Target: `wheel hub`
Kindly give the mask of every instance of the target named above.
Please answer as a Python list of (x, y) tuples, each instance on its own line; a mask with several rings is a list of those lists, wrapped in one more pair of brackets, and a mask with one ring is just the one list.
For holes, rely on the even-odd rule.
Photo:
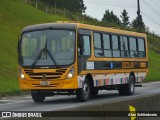
[(87, 84), (84, 84), (83, 89), (85, 97), (87, 97), (89, 93), (89, 88)]

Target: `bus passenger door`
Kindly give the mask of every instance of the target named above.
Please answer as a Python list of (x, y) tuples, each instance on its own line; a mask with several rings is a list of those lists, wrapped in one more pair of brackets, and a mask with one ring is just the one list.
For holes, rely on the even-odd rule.
[(79, 29), (78, 32), (79, 32), (78, 41), (78, 72), (80, 73), (81, 71), (86, 69), (86, 61), (90, 58), (91, 54), (91, 32), (92, 31), (88, 30)]

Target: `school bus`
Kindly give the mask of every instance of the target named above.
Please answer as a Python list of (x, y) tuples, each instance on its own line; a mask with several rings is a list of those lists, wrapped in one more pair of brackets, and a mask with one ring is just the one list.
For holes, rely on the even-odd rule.
[(133, 95), (135, 90), (135, 84), (143, 81), (145, 77), (148, 72), (148, 57), (147, 42), (146, 35), (141, 33), (134, 32), (110, 28), (91, 25), (74, 22), (59, 21), (55, 23), (48, 23), (29, 26), (25, 27), (22, 31), (18, 44), (18, 57), (19, 69), (18, 76), (21, 89), (26, 90), (31, 90), (31, 94), (33, 101), (38, 102), (43, 102), (47, 96), (60, 95), (75, 95), (79, 101), (88, 101), (90, 98), (90, 96), (96, 96), (99, 90), (118, 90), (120, 95)]

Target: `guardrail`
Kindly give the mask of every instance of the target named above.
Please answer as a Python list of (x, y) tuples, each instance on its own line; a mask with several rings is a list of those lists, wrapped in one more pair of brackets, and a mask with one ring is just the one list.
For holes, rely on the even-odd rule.
[[(160, 94), (155, 94), (153, 95), (148, 95), (137, 98), (129, 98), (126, 100), (121, 100), (117, 102), (118, 101), (112, 101), (108, 103), (98, 103), (94, 105), (93, 104), (85, 106), (81, 106), (57, 111), (50, 111), (42, 112), (42, 118), (38, 118), (38, 119), (43, 120), (73, 120), (98, 120), (159, 120), (160, 118)], [(7, 120), (17, 120), (22, 119), (22, 118), (7, 118)], [(35, 120), (35, 118), (23, 118), (24, 119)], [(138, 115), (139, 116), (134, 116), (134, 114)]]

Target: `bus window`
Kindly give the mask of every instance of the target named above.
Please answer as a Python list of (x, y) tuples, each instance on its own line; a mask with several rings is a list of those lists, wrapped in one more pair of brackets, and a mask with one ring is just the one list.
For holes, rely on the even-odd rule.
[(51, 52), (54, 53), (56, 52), (56, 42), (57, 41), (53, 40), (51, 42)]
[(104, 52), (104, 56), (107, 57), (112, 57), (112, 55), (110, 43), (110, 36), (107, 34), (103, 34), (103, 42)]
[(113, 57), (120, 57), (120, 53), (118, 41), (118, 36), (116, 35), (112, 35), (112, 47), (113, 53)]
[(66, 38), (62, 38), (61, 43), (61, 50), (63, 51), (67, 50)]
[(61, 51), (66, 51), (72, 49), (70, 48), (74, 48), (74, 46), (72, 38), (67, 37), (63, 37), (61, 40)]
[(34, 53), (35, 49), (36, 51), (37, 43), (37, 39), (33, 38), (26, 38), (28, 37), (24, 38), (26, 37), (23, 38), (22, 49), (22, 56), (25, 57), (32, 57)]
[(46, 35), (45, 37), (44, 35), (40, 37), (40, 49), (46, 48), (45, 47), (46, 39)]
[(101, 43), (101, 35), (98, 33), (94, 33), (94, 48), (95, 56), (99, 57), (104, 55), (103, 54)]
[(128, 41), (127, 37), (121, 36), (120, 39), (120, 45), (121, 53), (121, 57), (129, 57), (128, 43)]
[(130, 56), (133, 57), (138, 57), (137, 54), (137, 49), (136, 38), (130, 37), (129, 36), (129, 40), (130, 50)]
[(90, 45), (90, 37), (85, 35), (83, 36), (84, 42), (84, 50), (83, 55), (90, 55), (91, 54)]
[(145, 57), (145, 48), (144, 39), (138, 38), (138, 57)]

